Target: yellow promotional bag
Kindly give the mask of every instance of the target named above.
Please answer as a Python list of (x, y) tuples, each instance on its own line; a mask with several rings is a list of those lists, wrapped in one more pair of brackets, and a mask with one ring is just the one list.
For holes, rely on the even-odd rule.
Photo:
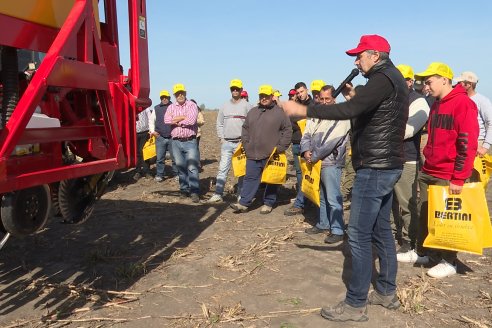
[(301, 133), (302, 136), (304, 134), (304, 132), (306, 125), (307, 121), (306, 119), (302, 119), (296, 122), (300, 129)]
[(156, 152), (155, 137), (153, 136), (151, 136), (146, 142), (143, 147), (142, 151), (143, 155), (143, 159), (146, 160), (156, 157)]
[(232, 161), (233, 173), (235, 177), (240, 177), (245, 175), (246, 173), (246, 156), (245, 151), (242, 145), (242, 143), (239, 143), (236, 149), (233, 154), (232, 159)]
[(280, 154), (276, 152), (276, 148), (275, 147), (268, 160), (262, 173), (261, 180), (262, 183), (273, 184), (282, 184), (286, 182), (287, 168), (287, 158), (285, 153), (280, 153)]
[(484, 188), (486, 188), (492, 172), (492, 156), (488, 154), (486, 154), (482, 157), (478, 156), (475, 157), (474, 164), (474, 170), (478, 172), (479, 176), (480, 182), (482, 182)]
[(320, 205), (320, 181), (321, 165), (322, 161), (318, 161), (313, 164), (307, 162), (304, 158), (300, 158), (300, 163), (302, 174), (302, 180), (301, 189), (305, 196), (315, 204), (319, 207)]
[(468, 183), (463, 186), (462, 192), (458, 195), (450, 195), (448, 186), (440, 186), (430, 185), (428, 191), (428, 235), (425, 240), (423, 245), (426, 247), (482, 254), (483, 248), (492, 247), (492, 229), (487, 204), (483, 187), (481, 183)]

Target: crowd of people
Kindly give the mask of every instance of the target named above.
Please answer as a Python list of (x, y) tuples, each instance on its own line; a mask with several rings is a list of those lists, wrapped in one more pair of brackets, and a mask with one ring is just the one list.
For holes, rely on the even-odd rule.
[[(397, 263), (433, 264), (426, 273), (433, 278), (444, 278), (457, 273), (457, 252), (423, 247), (428, 228), (427, 208), (428, 202), (427, 188), (431, 185), (449, 186), (450, 194), (460, 194), (464, 183), (471, 180), (474, 158), (491, 152), (492, 138), (492, 105), (489, 99), (477, 92), (478, 76), (472, 72), (463, 72), (457, 79), (449, 66), (440, 62), (433, 62), (422, 72), (415, 74), (411, 66), (403, 64), (395, 66), (389, 57), (391, 48), (387, 40), (379, 35), (363, 35), (358, 46), (345, 52), (355, 58), (355, 65), (367, 80), (366, 84), (354, 87), (350, 82), (343, 87), (344, 102), (337, 103), (334, 86), (319, 80), (312, 81), (309, 90), (305, 82), (297, 82), (288, 93), (289, 101), (280, 101), (281, 93), (270, 85), (259, 86), (257, 103), (250, 102), (241, 80), (233, 79), (229, 85), (231, 97), (219, 110), (216, 123), (217, 135), (222, 145), (214, 194), (204, 202), (210, 204), (223, 202), (226, 183), (234, 153), (241, 142), (246, 156), (246, 174), (238, 180), (237, 201), (229, 205), (236, 213), (248, 212), (261, 184), (261, 175), (272, 153), (284, 153), (291, 147), (296, 178), (296, 196), (291, 206), (284, 211), (285, 216), (302, 215), (308, 201), (302, 191), (301, 159), (309, 163), (321, 162), (318, 223), (304, 231), (308, 234), (326, 234), (325, 243), (332, 244), (342, 242), (347, 236), (352, 256), (352, 272), (345, 299), (337, 304), (322, 308), (321, 315), (331, 321), (368, 321), (367, 304), (380, 305), (388, 309), (397, 309), (400, 305), (396, 292)], [(185, 85), (177, 84), (173, 86), (174, 104), (167, 90), (160, 92), (161, 103), (139, 114), (137, 125), (138, 144), (141, 148), (150, 135), (156, 138), (157, 159), (155, 181), (164, 180), (164, 167), (166, 152), (171, 152), (172, 174), (179, 177), (180, 192), (196, 203), (200, 202), (199, 172), (200, 162), (198, 145), (199, 127), (205, 122), (195, 102), (187, 99)], [(275, 206), (279, 185), (267, 184), (264, 189), (260, 214), (270, 214)], [(373, 292), (369, 293), (373, 267), (373, 245), (376, 251), (380, 266)], [(149, 166), (140, 155), (136, 178), (149, 175)], [(344, 200), (351, 202), (348, 224), (344, 222)]]

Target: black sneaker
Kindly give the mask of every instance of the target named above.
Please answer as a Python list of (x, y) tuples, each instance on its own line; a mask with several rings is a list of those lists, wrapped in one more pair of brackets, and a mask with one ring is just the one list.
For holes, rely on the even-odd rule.
[(375, 290), (374, 290), (369, 294), (368, 299), (368, 303), (374, 305), (380, 305), (386, 308), (391, 310), (395, 310), (399, 308), (401, 304), (396, 294), (394, 294), (386, 296), (381, 294)]
[(351, 321), (362, 322), (370, 320), (367, 315), (367, 306), (365, 306), (358, 308), (352, 306), (343, 301), (332, 307), (322, 308), (320, 313), (322, 317), (328, 320), (340, 322)]
[(329, 234), (324, 240), (325, 243), (330, 244), (334, 244), (343, 241), (344, 236), (342, 235)]
[(310, 234), (328, 233), (330, 233), (330, 230), (328, 229), (321, 229), (315, 226), (313, 226), (313, 227), (305, 229), (305, 233)]

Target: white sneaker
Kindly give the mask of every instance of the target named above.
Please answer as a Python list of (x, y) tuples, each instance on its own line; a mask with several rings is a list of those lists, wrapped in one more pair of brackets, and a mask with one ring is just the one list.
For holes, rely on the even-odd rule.
[(397, 253), (397, 260), (398, 262), (407, 263), (422, 264), (426, 264), (430, 261), (428, 256), (419, 256), (416, 252), (416, 251), (412, 249), (404, 253)]
[(222, 196), (218, 194), (213, 194), (215, 195), (211, 195), (213, 196), (207, 200), (207, 203), (218, 203), (223, 202), (223, 200)]
[(457, 268), (456, 266), (451, 264), (444, 260), (441, 260), (441, 262), (433, 267), (427, 271), (427, 275), (434, 278), (443, 278), (451, 276), (457, 273)]

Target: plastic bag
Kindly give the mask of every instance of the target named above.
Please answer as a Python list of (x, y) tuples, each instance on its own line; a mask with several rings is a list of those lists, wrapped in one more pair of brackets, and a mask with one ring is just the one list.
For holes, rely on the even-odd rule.
[(484, 188), (486, 188), (492, 172), (492, 156), (486, 154), (482, 157), (478, 156), (475, 157), (474, 164), (474, 170), (478, 172), (478, 174), (480, 181), (483, 185)]
[(268, 160), (262, 173), (261, 180), (262, 183), (273, 184), (282, 184), (286, 182), (287, 168), (287, 159), (285, 153), (277, 153), (275, 147)]
[(462, 192), (458, 195), (449, 195), (449, 186), (440, 186), (430, 185), (428, 191), (428, 235), (425, 240), (423, 245), (426, 247), (458, 251), (463, 251), (478, 254), (483, 254), (483, 248), (492, 247), (492, 229), (484, 190), (481, 183), (468, 183), (463, 186)]
[(142, 150), (143, 154), (143, 159), (146, 160), (156, 157), (156, 152), (155, 137), (153, 136), (151, 136), (144, 145)]
[(319, 207), (320, 205), (320, 181), (321, 165), (322, 161), (317, 161), (315, 164), (309, 163), (304, 159), (300, 157), (300, 163), (302, 174), (302, 182), (301, 189), (305, 197), (306, 197)]
[(245, 175), (246, 173), (246, 156), (245, 151), (242, 145), (242, 143), (239, 143), (236, 149), (233, 154), (232, 159), (232, 161), (233, 173), (235, 177), (240, 177)]

